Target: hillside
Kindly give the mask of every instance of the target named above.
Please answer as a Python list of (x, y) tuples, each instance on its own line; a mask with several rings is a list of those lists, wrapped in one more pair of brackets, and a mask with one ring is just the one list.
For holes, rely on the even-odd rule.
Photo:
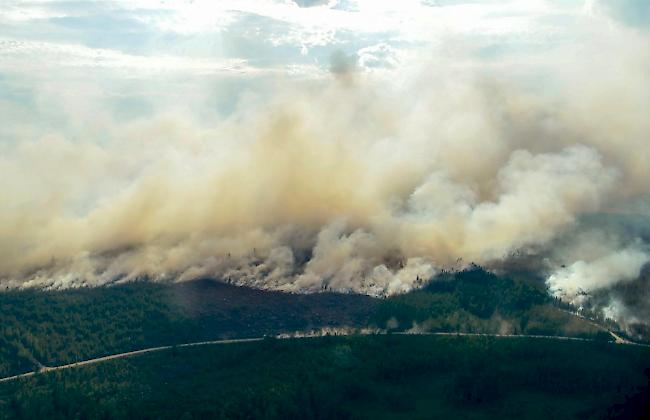
[(317, 329), (326, 326), (362, 326), (367, 324), (377, 305), (377, 301), (365, 296), (328, 293), (308, 295), (297, 295), (239, 287), (205, 279), (185, 283), (173, 284), (157, 284), (142, 282), (109, 287), (44, 292), (38, 291), (0, 293), (0, 376), (31, 370), (38, 364), (53, 365), (142, 348), (170, 344), (233, 337), (254, 337), (288, 331)]
[(463, 272), (441, 276), (420, 290), (384, 299), (377, 299), (361, 295), (329, 293), (307, 294), (290, 294), (239, 287), (205, 279), (183, 283), (161, 284), (141, 282), (110, 287), (41, 292), (32, 290), (0, 294), (0, 377), (33, 370), (40, 365), (53, 366), (106, 355), (157, 346), (236, 337), (257, 337), (288, 332), (316, 330), (326, 327), (375, 328), (396, 331), (478, 332), (496, 334), (560, 335), (608, 340), (612, 338), (605, 331), (557, 307), (544, 292), (524, 283), (497, 276), (476, 267)]
[(473, 267), (467, 270), (440, 276), (420, 290), (386, 299), (380, 303), (375, 318), (378, 324), (393, 330), (411, 330), (419, 332), (435, 331), (452, 332), (477, 332), (497, 334), (515, 334), (548, 335), (606, 339), (610, 336), (602, 329), (562, 309), (561, 305), (550, 297), (542, 290), (522, 281), (516, 281), (506, 277), (501, 277), (486, 271), (479, 267)]

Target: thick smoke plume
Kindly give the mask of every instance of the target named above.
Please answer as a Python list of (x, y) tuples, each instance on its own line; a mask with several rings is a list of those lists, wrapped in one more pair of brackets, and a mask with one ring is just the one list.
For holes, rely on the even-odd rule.
[[(69, 138), (57, 133), (0, 147), (0, 281), (7, 287), (72, 287), (103, 284), (140, 278), (182, 280), (209, 276), (240, 284), (299, 292), (329, 289), (383, 295), (408, 291), (433, 277), (441, 269), (461, 267), (470, 262), (486, 264), (524, 254), (545, 258), (550, 292), (580, 305), (580, 296), (635, 280), (650, 257), (646, 239), (634, 228), (583, 222), (586, 216), (646, 212), (650, 186), (650, 45), (645, 37), (632, 30), (613, 28), (605, 34), (588, 30), (589, 43), (553, 52), (532, 63), (512, 63), (510, 67), (478, 66), (447, 56), (402, 72), (400, 82), (388, 84), (381, 74), (332, 75), (330, 79), (300, 83), (280, 82), (279, 94), (269, 99), (244, 101), (231, 117), (208, 126), (185, 116), (166, 114), (112, 127), (101, 135), (102, 141)], [(537, 69), (550, 76), (542, 88), (507, 73)]]

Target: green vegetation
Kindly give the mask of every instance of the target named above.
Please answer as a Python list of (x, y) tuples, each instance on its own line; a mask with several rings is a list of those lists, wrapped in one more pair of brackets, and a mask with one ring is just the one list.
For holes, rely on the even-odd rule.
[(477, 332), (499, 334), (520, 334), (566, 336), (589, 338), (609, 339), (609, 334), (590, 323), (559, 309), (545, 292), (525, 283), (499, 277), (478, 267), (461, 272), (442, 276), (422, 289), (382, 301), (377, 310), (375, 321), (378, 325), (395, 330), (408, 330), (413, 328), (420, 331), (463, 332)]
[(545, 292), (525, 283), (496, 276), (475, 266), (472, 270), (440, 276), (423, 289), (385, 299), (374, 299), (366, 296), (329, 293), (302, 295), (263, 291), (229, 285), (209, 280), (202, 280), (178, 284), (157, 284), (142, 282), (110, 287), (43, 292), (27, 291), (0, 293), (0, 377), (37, 369), (40, 365), (53, 366), (96, 357), (156, 346), (238, 337), (254, 337), (329, 327), (378, 327), (396, 331), (414, 329), (421, 331), (472, 332), (511, 334), (561, 335), (605, 339), (611, 338), (605, 331), (563, 310), (548, 298)]
[(53, 419), (82, 418), (96, 419), (109, 418), (317, 418), (477, 418), (604, 418), (610, 415), (630, 415), (629, 409), (646, 410), (648, 378), (643, 373), (650, 365), (650, 349), (606, 343), (578, 342), (545, 339), (385, 335), (278, 340), (270, 338), (261, 342), (177, 349), (62, 371), (39, 374), (29, 379), (0, 384), (0, 419), (40, 418)]
[(163, 345), (236, 337), (256, 337), (288, 331), (305, 330), (329, 326), (365, 326), (376, 307), (376, 301), (366, 296), (326, 293), (311, 295), (297, 295), (244, 288), (207, 280), (201, 280), (180, 284), (157, 284), (142, 282), (112, 287), (81, 289), (49, 292), (29, 291), (0, 293), (0, 377), (37, 369), (38, 363), (51, 366), (127, 351)]

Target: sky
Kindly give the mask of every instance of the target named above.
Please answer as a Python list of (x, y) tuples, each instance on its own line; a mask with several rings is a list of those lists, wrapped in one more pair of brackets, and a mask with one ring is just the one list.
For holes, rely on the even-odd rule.
[(472, 261), (489, 266), (532, 255), (552, 294), (578, 305), (599, 304), (613, 319), (648, 323), (650, 306), (631, 302), (620, 285), (635, 284), (650, 299), (650, 288), (642, 273), (650, 258), (650, 186), (650, 118), (650, 3), (644, 0), (425, 0), (419, 1), (335, 0), (111, 1), (3, 0), (0, 6), (0, 283), (8, 287), (82, 287), (140, 278), (186, 280), (204, 275), (258, 287), (303, 292), (331, 289), (382, 296), (406, 292), (445, 268), (460, 268)]
[[(11, 123), (2, 126), (3, 141), (15, 140), (20, 130), (33, 131), (35, 123), (25, 115), (38, 115), (38, 125), (47, 124), (58, 129), (79, 130), (85, 127), (70, 127), (70, 114), (91, 118), (97, 112), (106, 113), (105, 117), (119, 120), (139, 118), (163, 110), (177, 108), (209, 120), (231, 113), (246, 91), (262, 95), (276, 79), (327, 79), (334, 57), (347, 59), (363, 72), (384, 74), (403, 73), (405, 68), (417, 68), (443, 54), (465, 51), (467, 64), (509, 66), (508, 71), (516, 72), (517, 61), (529, 60), (540, 54), (576, 41), (576, 34), (589, 19), (608, 19), (638, 28), (647, 28), (650, 12), (645, 1), (530, 0), (526, 1), (456, 1), (452, 0), (400, 1), (206, 1), (26, 1), (4, 0), (0, 9), (0, 108)], [(106, 105), (101, 111), (93, 108), (99, 101)]]

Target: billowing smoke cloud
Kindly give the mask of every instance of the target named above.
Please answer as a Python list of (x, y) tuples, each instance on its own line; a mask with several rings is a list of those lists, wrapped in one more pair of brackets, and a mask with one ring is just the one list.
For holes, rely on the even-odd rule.
[[(239, 284), (293, 291), (339, 290), (382, 295), (405, 292), (431, 278), (442, 268), (457, 268), (468, 262), (491, 263), (524, 252), (548, 259), (550, 292), (568, 300), (636, 279), (650, 255), (644, 241), (633, 228), (591, 248), (597, 235), (582, 226), (584, 214), (623, 211), (631, 203), (644, 203), (650, 193), (650, 117), (650, 44), (643, 34), (617, 26), (604, 36), (587, 30), (590, 43), (542, 54), (539, 62), (511, 63), (509, 67), (471, 65), (456, 57), (403, 70), (401, 82), (388, 84), (381, 74), (363, 74), (355, 69), (355, 77), (281, 84), (278, 95), (267, 100), (245, 100), (231, 117), (208, 125), (180, 115), (164, 114), (110, 127), (97, 139), (71, 139), (57, 133), (0, 146), (0, 282), (9, 287), (72, 287), (126, 281), (137, 278), (184, 280), (208, 275)], [(544, 62), (542, 70), (550, 75), (541, 92), (527, 80), (501, 74), (502, 70), (527, 72)], [(334, 59), (332, 72), (348, 74), (349, 68)], [(604, 65), (595, 58), (608, 56)]]
[(588, 292), (610, 287), (620, 282), (638, 279), (642, 268), (650, 259), (650, 255), (640, 250), (627, 248), (607, 255), (593, 261), (588, 261), (579, 260), (551, 275), (548, 280), (551, 292), (559, 296), (570, 299), (571, 303), (580, 304), (580, 299)]

